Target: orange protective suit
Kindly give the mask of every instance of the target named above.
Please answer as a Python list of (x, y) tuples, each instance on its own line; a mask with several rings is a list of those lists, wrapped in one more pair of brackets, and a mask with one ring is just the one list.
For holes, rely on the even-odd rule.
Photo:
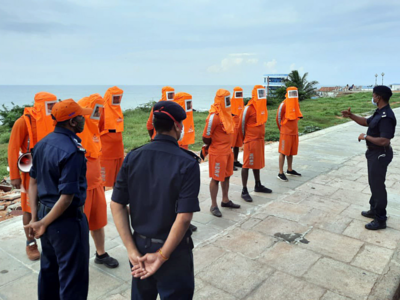
[(288, 87), (285, 100), (281, 103), (278, 109), (276, 117), (276, 122), (278, 127), (280, 131), (279, 153), (286, 155), (286, 156), (297, 155), (298, 151), (298, 120), (303, 117), (303, 116), (300, 110), (298, 98), (298, 91), (296, 87)]
[(87, 171), (86, 175), (87, 181), (87, 195), (85, 203), (84, 210), (88, 220), (90, 230), (97, 230), (102, 228), (107, 225), (107, 207), (101, 172), (100, 158), (101, 145), (99, 127), (100, 118), (103, 111), (104, 99), (98, 94), (94, 94), (77, 101), (84, 108), (89, 108), (93, 109), (92, 115), (85, 116), (85, 124), (84, 131), (78, 135), (82, 140), (82, 146), (86, 149), (87, 167)]
[(40, 92), (35, 95), (34, 100), (34, 106), (25, 108), (24, 113), (14, 124), (11, 133), (8, 148), (8, 161), (10, 172), (10, 179), (21, 179), (21, 207), (24, 212), (31, 212), (28, 199), (29, 179), (30, 181), (29, 173), (22, 173), (21, 175), (17, 165), (20, 152), (25, 153), (30, 151), (38, 141), (54, 130), (53, 121), (51, 117), (51, 109), (57, 101), (57, 97), (55, 95), (45, 92)]
[(243, 168), (257, 169), (261, 169), (265, 166), (264, 149), (265, 124), (268, 118), (266, 92), (264, 87), (260, 85), (256, 85), (253, 89), (252, 94), (252, 98), (244, 109), (240, 124), (241, 133), (244, 141), (244, 161)]
[(215, 180), (224, 182), (226, 177), (230, 177), (233, 173), (233, 154), (231, 150), (232, 138), (234, 131), (234, 124), (231, 113), (230, 92), (223, 89), (219, 89), (216, 94), (213, 106), (212, 105), (207, 118), (205, 127), (203, 133), (203, 137), (212, 139), (208, 151), (209, 155), (209, 176)]
[(188, 146), (195, 143), (195, 129), (193, 117), (193, 106), (192, 97), (189, 93), (180, 92), (175, 95), (174, 102), (178, 103), (185, 111), (187, 116), (185, 120), (183, 120), (183, 130), (184, 130), (182, 139), (177, 142), (181, 148), (188, 149)]
[(242, 136), (240, 133), (240, 119), (243, 112), (244, 103), (243, 98), (243, 89), (240, 87), (235, 87), (233, 92), (233, 96), (231, 102), (231, 106), (232, 114), (235, 126), (232, 142), (232, 147), (241, 147), (243, 144)]
[[(164, 86), (162, 89), (162, 98), (158, 101), (170, 101), (174, 100), (175, 94), (175, 89), (169, 86)], [(153, 119), (153, 109), (152, 107), (146, 126), (148, 131), (153, 130), (153, 133), (152, 138), (153, 140), (157, 132), (154, 130)]]
[(117, 87), (112, 87), (107, 90), (104, 97), (104, 113), (101, 114), (99, 125), (101, 144), (102, 149), (100, 158), (101, 164), (101, 172), (103, 176), (105, 186), (110, 187), (114, 185), (116, 178), (124, 158), (124, 149), (122, 131), (123, 133), (123, 114), (120, 105), (123, 94), (123, 91)]

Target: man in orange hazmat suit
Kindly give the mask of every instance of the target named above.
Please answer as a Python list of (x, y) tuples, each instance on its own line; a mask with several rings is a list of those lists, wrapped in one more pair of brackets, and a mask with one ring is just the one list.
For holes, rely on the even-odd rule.
[(190, 145), (195, 143), (195, 130), (193, 116), (193, 108), (192, 97), (189, 93), (179, 92), (175, 96), (173, 101), (179, 104), (185, 111), (187, 116), (185, 120), (183, 120), (183, 133), (181, 138), (178, 142), (179, 146), (184, 149), (188, 150)]
[(268, 118), (266, 93), (265, 88), (261, 85), (256, 85), (253, 89), (251, 99), (246, 106), (242, 114), (240, 127), (242, 131), (242, 135), (244, 139), (244, 154), (242, 172), (242, 180), (243, 188), (241, 196), (246, 202), (251, 202), (253, 201), (247, 189), (247, 185), (249, 169), (253, 170), (254, 177), (256, 182), (254, 192), (271, 193), (272, 191), (261, 184), (260, 177), (260, 170), (265, 166), (264, 149), (265, 124)]
[(124, 149), (122, 132), (124, 131), (123, 113), (120, 105), (123, 94), (123, 90), (115, 86), (106, 91), (104, 98), (104, 112), (100, 118), (99, 127), (101, 143), (102, 147), (100, 159), (101, 165), (101, 172), (103, 181), (105, 187), (113, 187), (124, 158)]
[(103, 111), (104, 101), (102, 97), (98, 94), (94, 94), (77, 101), (82, 108), (89, 108), (93, 110), (92, 115), (85, 115), (85, 124), (84, 129), (81, 133), (77, 134), (82, 140), (81, 144), (86, 151), (85, 155), (87, 160), (87, 167), (86, 176), (87, 184), (86, 199), (84, 207), (84, 212), (87, 218), (92, 237), (94, 241), (96, 249), (95, 259), (95, 263), (104, 265), (109, 268), (116, 268), (119, 264), (117, 260), (108, 255), (105, 249), (105, 235), (104, 228), (107, 224), (107, 205), (101, 175), (100, 155), (101, 145), (99, 126), (100, 116)]
[[(169, 86), (164, 86), (162, 89), (162, 98), (158, 101), (173, 101), (175, 96), (175, 89)], [(153, 109), (152, 107), (147, 123), (147, 129), (151, 140), (153, 140), (156, 134), (153, 123)]]
[(211, 198), (212, 202), (210, 212), (217, 217), (223, 216), (218, 207), (217, 198), (219, 183), (220, 181), (223, 195), (221, 205), (223, 207), (236, 208), (240, 208), (240, 205), (238, 205), (229, 200), (228, 194), (229, 190), (229, 181), (230, 177), (233, 173), (233, 153), (231, 149), (233, 133), (234, 133), (234, 122), (231, 113), (231, 108), (230, 95), (229, 91), (223, 89), (219, 89), (216, 94), (214, 102), (209, 112), (203, 134), (203, 142), (207, 145), (209, 145), (208, 151), (209, 159), (209, 176), (211, 177), (210, 188)]
[[(53, 106), (57, 101), (57, 96), (46, 92), (40, 92), (35, 95), (34, 102), (34, 106), (25, 108), (24, 113), (14, 124), (11, 133), (8, 148), (8, 161), (10, 173), (11, 184), (16, 188), (21, 189), (21, 205), (23, 213), (23, 225), (28, 225), (32, 218), (31, 211), (29, 204), (28, 194), (29, 180), (29, 172), (24, 172), (20, 173), (18, 166), (18, 161), (21, 153), (28, 153), (41, 139), (54, 130), (53, 121), (51, 117), (51, 110)], [(37, 260), (41, 257), (35, 239), (31, 239), (28, 235), (28, 229), (24, 229), (27, 240), (26, 251), (27, 255), (30, 260)]]
[(286, 174), (294, 176), (301, 176), (301, 174), (292, 169), (293, 156), (298, 154), (299, 135), (298, 137), (298, 120), (304, 117), (303, 116), (299, 108), (298, 91), (297, 87), (288, 87), (285, 100), (280, 105), (277, 112), (276, 119), (277, 125), (280, 131), (279, 150), (279, 170), (278, 179), (284, 181), (288, 181), (288, 180), (283, 171), (284, 162), (287, 157), (288, 168)]
[(240, 118), (243, 112), (244, 105), (243, 96), (243, 89), (240, 87), (235, 87), (233, 92), (233, 96), (231, 100), (231, 105), (232, 115), (234, 122), (235, 126), (234, 131), (232, 142), (233, 151), (234, 155), (234, 170), (238, 170), (236, 167), (242, 168), (242, 164), (238, 161), (239, 147), (242, 147), (243, 143), (242, 134), (241, 136), (239, 128), (240, 124)]

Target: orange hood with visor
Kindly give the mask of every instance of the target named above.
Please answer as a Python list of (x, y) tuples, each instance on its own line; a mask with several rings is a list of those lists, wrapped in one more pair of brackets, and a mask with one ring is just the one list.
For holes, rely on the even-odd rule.
[(267, 101), (265, 88), (261, 85), (255, 85), (252, 92), (252, 97), (250, 101), (248, 102), (247, 106), (253, 105), (256, 111), (256, 122), (257, 122), (254, 126), (254, 127), (262, 125), (266, 123), (268, 118)]
[(95, 94), (85, 97), (78, 101), (78, 104), (83, 108), (89, 108), (93, 109), (92, 115), (85, 115), (85, 124), (84, 131), (78, 134), (82, 141), (82, 145), (86, 152), (86, 157), (97, 158), (100, 156), (101, 146), (100, 136), (99, 129), (99, 123), (100, 117), (103, 112), (104, 100), (100, 94)]
[(162, 89), (162, 99), (161, 97), (160, 101), (170, 101), (174, 100), (175, 94), (175, 89), (169, 86), (164, 86)]
[(235, 87), (233, 93), (233, 95), (231, 101), (231, 106), (232, 114), (240, 116), (242, 114), (244, 105), (243, 96), (243, 89), (240, 87)]
[(285, 119), (292, 120), (296, 120), (302, 118), (303, 118), (303, 116), (300, 110), (298, 96), (298, 89), (295, 87), (288, 87), (287, 89), (285, 102), (286, 106)]
[(57, 102), (57, 97), (50, 93), (44, 92), (40, 92), (35, 95), (34, 100), (34, 107), (28, 107), (24, 109), (24, 119), (28, 129), (29, 139), (29, 149), (33, 148), (36, 144), (38, 142), (48, 134), (54, 130), (53, 120), (51, 116), (51, 112), (52, 108)]
[(186, 113), (186, 118), (183, 122), (183, 130), (184, 130), (182, 139), (177, 143), (180, 145), (190, 145), (195, 143), (195, 130), (193, 116), (193, 108), (192, 97), (189, 93), (180, 92), (176, 94), (174, 98), (174, 102), (178, 103), (185, 111)]
[(214, 101), (214, 104), (212, 104), (209, 113), (214, 113), (218, 114), (221, 121), (223, 125), (225, 132), (229, 134), (234, 132), (234, 122), (232, 117), (231, 110), (230, 92), (224, 89), (219, 89), (216, 94)]
[(115, 86), (108, 89), (105, 94), (104, 99), (104, 129), (101, 133), (101, 135), (105, 134), (109, 132), (109, 130), (114, 130), (117, 132), (124, 132), (124, 124), (123, 120), (124, 118), (122, 110), (120, 106), (123, 94), (123, 90)]

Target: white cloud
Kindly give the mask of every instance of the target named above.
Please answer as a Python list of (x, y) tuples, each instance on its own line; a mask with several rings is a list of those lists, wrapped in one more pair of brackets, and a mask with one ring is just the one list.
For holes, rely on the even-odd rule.
[(253, 64), (257, 64), (258, 62), (258, 58), (251, 56), (255, 56), (255, 54), (251, 53), (234, 53), (227, 55), (229, 56), (221, 60), (220, 64), (214, 65), (211, 66), (207, 68), (207, 71), (213, 73), (220, 73), (229, 71), (240, 66), (248, 65)]
[(299, 67), (297, 68), (295, 63), (292, 63), (290, 66), (289, 70), (290, 72), (294, 70), (297, 70), (300, 74), (301, 76), (304, 72), (304, 67)]
[(277, 63), (276, 59), (273, 59), (273, 60), (266, 62), (264, 62), (264, 66), (266, 70), (266, 72), (271, 73), (275, 73), (277, 72), (276, 65), (277, 67)]

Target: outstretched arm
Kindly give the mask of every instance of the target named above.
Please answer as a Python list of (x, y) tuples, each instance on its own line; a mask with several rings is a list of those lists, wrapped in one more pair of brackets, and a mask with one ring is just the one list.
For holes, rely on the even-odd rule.
[(363, 126), (368, 127), (367, 118), (362, 117), (355, 115), (352, 112), (351, 114), (351, 109), (349, 106), (348, 110), (346, 110), (342, 111), (342, 116), (346, 118), (350, 118), (351, 119), (360, 125)]

